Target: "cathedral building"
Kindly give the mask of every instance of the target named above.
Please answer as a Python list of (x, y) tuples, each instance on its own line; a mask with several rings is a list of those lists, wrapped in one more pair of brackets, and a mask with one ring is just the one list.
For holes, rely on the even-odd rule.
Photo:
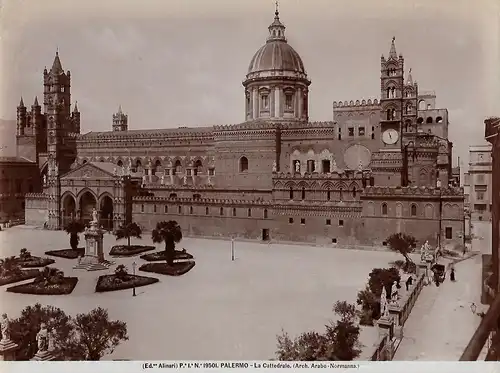
[(448, 139), (448, 110), (437, 108), (435, 92), (421, 92), (410, 71), (405, 74), (404, 57), (397, 54), (395, 40), (391, 42), (389, 54), (380, 59), (380, 98), (333, 102), (333, 121), (309, 122), (309, 79), (302, 59), (288, 42), (284, 27), (277, 10), (264, 44), (251, 59), (243, 85), (245, 105), (244, 121), (240, 124), (190, 128), (139, 130), (129, 128), (128, 117), (121, 108), (113, 115), (110, 131), (81, 133), (80, 115), (76, 103), (71, 110), (71, 73), (64, 71), (57, 53), (51, 70), (44, 70), (43, 112), (36, 100), (29, 113), (23, 103), (18, 107), (17, 134), (17, 154), (39, 165), (42, 192), (26, 194), (25, 222), (30, 225), (45, 225), (50, 229), (60, 229), (71, 219), (90, 220), (92, 208), (98, 209), (103, 227), (114, 229), (125, 222), (134, 221), (148, 230), (161, 220), (177, 220), (187, 236), (242, 237), (266, 241), (299, 241), (325, 245), (383, 245), (390, 234), (398, 232), (412, 233), (419, 241), (449, 245), (462, 243), (464, 191), (452, 183), (452, 144)]

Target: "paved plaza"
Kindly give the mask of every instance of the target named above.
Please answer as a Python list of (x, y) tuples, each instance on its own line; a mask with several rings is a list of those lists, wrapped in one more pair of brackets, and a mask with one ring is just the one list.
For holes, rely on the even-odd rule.
[[(160, 278), (160, 283), (137, 289), (138, 297), (132, 297), (132, 289), (100, 294), (94, 293), (97, 276), (114, 271), (114, 265), (108, 271), (90, 272), (73, 270), (76, 260), (57, 258), (54, 266), (63, 270), (65, 274), (79, 277), (79, 282), (72, 294), (64, 296), (34, 296), (1, 292), (0, 312), (6, 312), (12, 317), (18, 317), (23, 308), (36, 302), (59, 307), (71, 315), (100, 306), (109, 310), (110, 317), (127, 322), (130, 340), (120, 345), (114, 353), (103, 359), (267, 359), (275, 357), (276, 339), (282, 328), (293, 336), (308, 330), (323, 331), (326, 323), (333, 318), (332, 305), (337, 299), (355, 303), (357, 292), (365, 286), (370, 271), (375, 267), (388, 267), (388, 262), (401, 258), (397, 253), (376, 251), (338, 250), (334, 248), (242, 242), (235, 243), (235, 261), (231, 262), (230, 241), (186, 238), (179, 244), (195, 256), (196, 267), (187, 274), (178, 278), (146, 273), (139, 274)], [(25, 246), (34, 255), (41, 255), (48, 250), (55, 250), (69, 247), (69, 236), (61, 231), (47, 231), (15, 227), (0, 232), (1, 257), (19, 254), (19, 250)], [(360, 338), (366, 347), (363, 355), (370, 353), (378, 337), (378, 329), (364, 327)], [(142, 259), (136, 258), (116, 258), (116, 264), (125, 264), (131, 272), (133, 260), (142, 265)], [(112, 235), (105, 234), (104, 246), (106, 255), (116, 242)], [(150, 234), (144, 234), (145, 239), (132, 242), (151, 244)]]

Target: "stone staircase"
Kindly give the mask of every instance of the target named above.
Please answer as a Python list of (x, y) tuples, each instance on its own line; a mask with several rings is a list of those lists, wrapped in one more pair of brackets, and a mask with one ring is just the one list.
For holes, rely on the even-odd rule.
[(83, 259), (80, 263), (73, 267), (73, 269), (84, 269), (88, 271), (94, 271), (105, 270), (109, 269), (110, 266), (114, 264), (114, 262), (108, 261), (106, 260), (102, 262), (84, 262)]

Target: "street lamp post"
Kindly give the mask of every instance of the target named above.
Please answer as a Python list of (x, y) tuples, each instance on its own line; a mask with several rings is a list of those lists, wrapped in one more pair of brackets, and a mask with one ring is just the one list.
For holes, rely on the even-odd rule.
[(234, 257), (234, 237), (232, 237), (231, 240), (231, 259), (233, 262), (235, 258)]
[(136, 265), (137, 265), (135, 261), (132, 264), (134, 278), (133, 281), (133, 296), (136, 296), (135, 278), (135, 273)]

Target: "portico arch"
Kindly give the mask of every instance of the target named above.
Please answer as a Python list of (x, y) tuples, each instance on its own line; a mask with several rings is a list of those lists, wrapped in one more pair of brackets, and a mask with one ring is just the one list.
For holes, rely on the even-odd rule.
[(67, 225), (70, 221), (77, 218), (76, 200), (74, 196), (70, 191), (62, 196), (61, 202), (62, 210), (62, 219), (63, 227)]
[(100, 197), (99, 205), (100, 219), (100, 224), (104, 229), (109, 230), (113, 230), (113, 200), (109, 194), (105, 194)]
[(80, 211), (80, 215), (83, 222), (86, 223), (90, 222), (92, 219), (92, 212), (95, 207), (97, 210), (97, 199), (95, 195), (89, 190), (85, 190), (80, 196), (79, 201)]

